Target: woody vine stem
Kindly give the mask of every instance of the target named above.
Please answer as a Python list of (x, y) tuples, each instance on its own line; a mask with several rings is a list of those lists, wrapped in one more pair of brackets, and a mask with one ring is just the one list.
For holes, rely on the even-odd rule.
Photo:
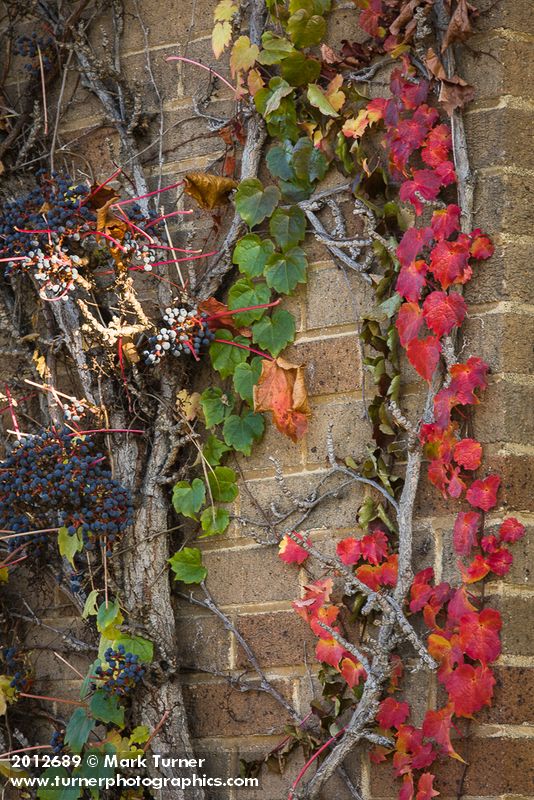
[[(192, 109), (226, 145), (225, 155), (209, 172), (192, 172), (164, 187), (164, 107), (138, 2), (134, 9), (145, 44), (146, 70), (157, 103), (156, 120), (146, 119), (140, 89), (123, 79), (120, 42), (126, 19), (120, 0), (110, 3), (111, 31), (98, 54), (89, 33), (103, 8), (99, 1), (83, 0), (66, 15), (63, 4), (43, 0), (24, 11), (9, 1), (5, 37), (28, 64), (28, 86), (15, 123), (8, 114), (1, 154), (9, 181), (21, 176), (20, 194), (10, 190), (1, 214), (2, 321), (12, 340), (4, 354), (24, 361), (27, 377), (4, 387), (9, 452), (0, 470), (1, 578), (10, 588), (22, 563), (51, 566), (97, 637), (91, 644), (66, 637), (64, 645), (95, 654), (77, 701), (35, 694), (25, 649), (15, 635), (1, 657), (0, 714), (16, 718), (28, 700), (76, 706), (69, 718), (58, 718), (50, 745), (32, 745), (6, 725), (4, 753), (43, 747), (80, 756), (74, 776), (90, 754), (151, 752), (193, 754), (178, 673), (183, 656), (176, 637), (169, 568), (182, 596), (211, 612), (240, 643), (258, 680), (225, 677), (240, 691), (267, 691), (295, 723), (281, 749), (303, 747), (308, 756), (287, 797), (320, 800), (336, 772), (354, 798), (360, 795), (343, 766), (360, 743), (370, 747), (373, 763), (391, 758), (402, 800), (429, 800), (438, 793), (430, 767), (443, 758), (463, 759), (451, 743), (450, 732), (492, 701), (494, 678), (490, 666), (500, 653), (498, 612), (486, 606), (477, 585), (488, 575), (505, 575), (513, 561), (509, 546), (525, 533), (513, 516), (487, 531), (485, 514), (496, 508), (500, 476), (475, 477), (482, 464), (482, 446), (470, 436), (469, 411), (487, 385), (488, 366), (475, 355), (459, 363), (454, 343), (468, 310), (461, 289), (494, 250), (488, 235), (472, 227), (474, 189), (461, 113), (474, 91), (456, 72), (454, 49), (468, 37), (477, 13), (465, 0), (356, 0), (355, 20), (367, 37), (364, 43), (346, 42), (338, 54), (325, 43), (330, 0), (266, 0), (240, 4), (226, 0), (214, 4), (213, 54), (230, 53), (230, 74), (179, 54), (168, 57), (168, 70), (194, 66), (209, 84)], [(248, 455), (265, 430), (265, 414), (294, 443), (306, 434), (310, 413), (302, 367), (280, 356), (295, 336), (295, 320), (279, 303), (307, 280), (306, 236), (313, 236), (341, 270), (372, 286), (377, 305), (359, 320), (364, 364), (376, 386), (367, 412), (372, 432), (368, 458), (358, 465), (327, 435), (328, 470), (308, 497), (296, 497), (275, 461), (279, 500), (254, 520), (235, 515), (232, 505), (239, 490), (232, 454)], [(292, 605), (316, 635), (322, 697), (304, 719), (271, 684), (248, 643), (212, 597), (200, 548), (187, 546), (198, 536), (222, 536), (233, 519), (264, 546), (278, 545), (282, 561), (321, 571)], [(60, 123), (63, 93), (72, 68), (99, 103), (118, 136), (117, 170), (97, 180), (66, 175)], [(437, 583), (431, 567), (414, 574), (413, 539), (414, 516), (424, 461), (430, 481), (444, 497), (469, 504), (455, 516), (453, 537), (459, 580)], [(367, 494), (355, 514), (358, 535), (339, 539), (334, 556), (314, 541), (313, 512), (333, 498), (349, 499), (356, 484)], [(396, 699), (405, 669), (435, 671), (448, 699), (416, 725), (408, 703)], [(400, 350), (428, 387), (413, 421), (402, 411)], [(232, 119), (222, 120), (208, 113), (216, 87), (229, 89), (236, 108)], [(213, 246), (194, 246), (194, 213), (211, 215)], [(153, 189), (141, 156), (155, 147), (159, 174)], [(174, 785), (173, 798), (203, 800), (203, 788)], [(24, 615), (6, 602), (6, 618), (41, 623), (26, 602)], [(43, 32), (12, 41), (12, 30), (29, 20)], [(179, 780), (175, 767), (150, 767), (149, 774)], [(199, 394), (198, 365), (210, 364), (208, 386)], [(54, 85), (60, 87), (55, 121), (46, 100)], [(320, 184), (335, 168), (343, 179), (330, 189)], [(142, 148), (139, 141), (153, 122), (156, 138)], [(257, 176), (263, 163), (271, 175), (264, 185)], [(358, 633), (350, 638), (346, 622), (357, 623)], [(41, 163), (37, 179), (24, 170)], [(390, 89), (378, 97), (374, 80)]]

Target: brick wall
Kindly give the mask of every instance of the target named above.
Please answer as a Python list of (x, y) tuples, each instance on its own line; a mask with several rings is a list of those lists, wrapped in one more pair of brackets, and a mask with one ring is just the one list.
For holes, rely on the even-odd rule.
[[(480, 716), (462, 750), (470, 764), (463, 789), (471, 800), (534, 797), (534, 641), (531, 622), (534, 612), (531, 565), (534, 554), (534, 515), (531, 502), (534, 473), (534, 379), (533, 375), (534, 285), (531, 268), (534, 249), (530, 184), (534, 176), (530, 121), (534, 106), (534, 18), (531, 0), (478, 0), (482, 12), (475, 35), (461, 54), (461, 73), (477, 87), (477, 97), (465, 116), (472, 165), (476, 171), (475, 222), (493, 235), (496, 255), (482, 266), (466, 293), (472, 308), (464, 339), (464, 355), (479, 354), (491, 365), (492, 374), (486, 400), (475, 413), (475, 434), (486, 446), (486, 464), (503, 475), (502, 508), (489, 517), (497, 521), (506, 512), (519, 513), (530, 529), (526, 540), (515, 548), (515, 565), (509, 577), (486, 587), (504, 616), (503, 653), (498, 665), (495, 706)], [(268, 425), (266, 437), (250, 458), (240, 459), (243, 483), (238, 509), (244, 517), (255, 514), (251, 496), (266, 507), (278, 494), (270, 455), (280, 460), (293, 492), (305, 495), (325, 471), (325, 433), (330, 420), (340, 455), (360, 458), (370, 437), (362, 403), (362, 373), (357, 335), (359, 313), (371, 303), (368, 289), (353, 275), (346, 277), (314, 242), (309, 242), (310, 265), (309, 284), (285, 304), (296, 316), (298, 334), (286, 357), (298, 363), (305, 361), (313, 414), (308, 437), (294, 446)], [(264, 670), (279, 690), (305, 715), (313, 688), (313, 643), (309, 630), (289, 608), (308, 576), (279, 562), (275, 549), (258, 544), (236, 523), (225, 536), (202, 542), (212, 595), (252, 645)], [(178, 625), (183, 654), (185, 695), (199, 752), (211, 754), (210, 770), (219, 774), (236, 774), (239, 758), (259, 758), (280, 741), (287, 720), (276, 702), (265, 693), (236, 691), (212, 672), (240, 675), (249, 667), (238, 645), (215, 618), (178, 601)], [(212, 63), (209, 40), (213, 0), (140, 0), (139, 6), (148, 31), (154, 73), (162, 91), (165, 111), (164, 174), (172, 180), (189, 170), (207, 168), (221, 154), (222, 144), (191, 111), (191, 97), (206, 83), (193, 68), (166, 64), (163, 57), (175, 52)], [(60, 130), (60, 142), (90, 161), (98, 179), (112, 172), (109, 149), (117, 146), (96, 102), (71, 80), (64, 97), (70, 109)], [(434, 563), (438, 577), (452, 576), (451, 537), (453, 504), (445, 505), (432, 488), (424, 485), (419, 506), (418, 546), (422, 564)], [(348, 497), (325, 504), (312, 520), (318, 541), (328, 543), (337, 533), (350, 531), (363, 494), (355, 488)], [(146, 85), (144, 41), (133, 2), (127, 2), (123, 67), (127, 76)], [(364, 798), (395, 798), (388, 768), (370, 768), (366, 755), (353, 757), (346, 770), (360, 783)], [(291, 759), (283, 776), (264, 770), (260, 790), (217, 795), (217, 800), (281, 800), (301, 760)], [(354, 11), (339, 8), (330, 21), (330, 43), (358, 37)], [(442, 798), (455, 798), (462, 765), (450, 760), (439, 769)], [(418, 688), (411, 700), (420, 702), (436, 696), (433, 682)], [(212, 109), (223, 116), (229, 109), (229, 97), (221, 91)], [(156, 109), (154, 91), (147, 85), (144, 98), (146, 110)], [(336, 784), (324, 795), (345, 798), (344, 789)], [(200, 240), (209, 234), (209, 222), (201, 220)], [(152, 147), (151, 171), (157, 174), (157, 152)], [(46, 617), (53, 627), (58, 607)], [(50, 676), (44, 667), (41, 671), (44, 686)], [(95, 40), (102, 38), (96, 25)]]

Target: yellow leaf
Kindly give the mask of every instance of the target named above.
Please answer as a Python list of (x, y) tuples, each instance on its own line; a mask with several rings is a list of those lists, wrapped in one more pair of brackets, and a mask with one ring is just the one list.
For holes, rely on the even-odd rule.
[(0, 716), (3, 716), (6, 712), (7, 708), (7, 704), (16, 700), (16, 689), (11, 686), (12, 677), (5, 675), (0, 675)]
[(259, 54), (259, 47), (256, 45), (252, 45), (248, 36), (240, 36), (234, 43), (230, 59), (230, 65), (232, 78), (240, 71), (247, 71), (253, 66)]
[(342, 129), (342, 132), (345, 136), (355, 138), (360, 138), (370, 124), (369, 115), (367, 109), (362, 109), (358, 114), (356, 118), (351, 118), (346, 121)]
[(43, 380), (46, 380), (48, 376), (48, 370), (45, 357), (39, 354), (39, 353), (36, 349), (33, 354), (32, 360), (34, 361), (36, 369), (38, 373)]
[(0, 761), (0, 774), (9, 779), (14, 778), (29, 778), (29, 773), (24, 770), (12, 767), (7, 759)]
[(260, 89), (264, 88), (265, 84), (261, 76), (260, 72), (256, 69), (251, 69), (248, 74), (247, 79), (247, 83), (250, 94), (253, 98)]
[(190, 394), (187, 390), (183, 389), (177, 393), (177, 398), (176, 402), (178, 410), (182, 413), (186, 420), (190, 422), (196, 419), (200, 410), (200, 394), (197, 392)]
[(217, 22), (213, 28), (212, 37), (212, 46), (213, 52), (216, 58), (219, 58), (231, 41), (232, 31), (231, 23), (227, 21)]
[(231, 21), (240, 8), (231, 0), (220, 0), (214, 11), (214, 20), (222, 22), (227, 21)]
[(196, 201), (200, 207), (209, 210), (229, 202), (229, 193), (237, 187), (237, 182), (229, 178), (202, 172), (192, 172), (185, 175), (184, 180), (185, 186), (184, 191)]
[(341, 109), (345, 102), (346, 96), (344, 92), (340, 90), (343, 83), (343, 76), (339, 73), (329, 84), (325, 93), (332, 107), (337, 111)]
[(0, 583), (7, 583), (9, 579), (9, 575), (8, 568), (4, 566), (0, 568)]

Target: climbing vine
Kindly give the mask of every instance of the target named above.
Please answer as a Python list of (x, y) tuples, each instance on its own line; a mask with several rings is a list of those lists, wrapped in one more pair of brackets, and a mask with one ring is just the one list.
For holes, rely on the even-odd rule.
[[(188, 62), (233, 92), (236, 116), (218, 129), (227, 149), (220, 173), (189, 172), (180, 182), (150, 190), (138, 161), (130, 151), (140, 114), (135, 94), (127, 95), (114, 68), (115, 92), (92, 60), (86, 30), (73, 19), (47, 13), (47, 37), (22, 37), (17, 46), (31, 81), (45, 88), (58, 66), (75, 56), (90, 88), (116, 122), (125, 164), (103, 182), (76, 181), (64, 172), (42, 169), (30, 189), (4, 204), (0, 217), (4, 307), (15, 338), (26, 342), (34, 380), (26, 380), (29, 397), (4, 389), (14, 444), (1, 467), (2, 582), (25, 560), (56, 562), (60, 580), (99, 636), (78, 700), (35, 695), (25, 653), (15, 640), (2, 651), (0, 713), (30, 699), (76, 706), (72, 715), (56, 728), (49, 745), (6, 746), (4, 754), (41, 748), (80, 757), (68, 768), (58, 759), (44, 772), (50, 776), (87, 775), (88, 755), (97, 756), (99, 776), (107, 775), (102, 756), (114, 752), (131, 759), (147, 750), (191, 749), (179, 686), (167, 566), (178, 587), (200, 584), (206, 599), (188, 598), (216, 614), (241, 643), (263, 686), (294, 718), (283, 754), (300, 745), (308, 756), (287, 797), (319, 798), (328, 779), (337, 771), (353, 791), (342, 764), (356, 745), (369, 745), (373, 763), (391, 759), (401, 800), (427, 800), (438, 794), (432, 765), (447, 757), (465, 761), (450, 733), (492, 701), (494, 679), (490, 665), (500, 654), (500, 614), (486, 605), (481, 582), (489, 575), (505, 576), (513, 562), (510, 546), (525, 534), (521, 522), (510, 516), (488, 530), (485, 515), (497, 507), (500, 477), (482, 473), (482, 446), (472, 437), (470, 411), (487, 387), (488, 366), (476, 355), (459, 362), (456, 341), (469, 309), (461, 290), (494, 251), (489, 235), (472, 227), (472, 189), (460, 113), (474, 92), (454, 71), (453, 46), (468, 37), (476, 10), (463, 0), (355, 0), (365, 43), (344, 41), (339, 53), (326, 44), (330, 0), (265, 0), (247, 10), (231, 0), (215, 4), (212, 42), (215, 58), (229, 51), (229, 77), (184, 56), (169, 56), (168, 62)], [(209, 595), (201, 549), (191, 545), (189, 534), (167, 550), (171, 502), (182, 528), (201, 538), (224, 534), (231, 521), (239, 483), (229, 455), (249, 455), (265, 431), (264, 412), (294, 443), (306, 433), (310, 414), (302, 366), (280, 355), (295, 338), (295, 319), (280, 304), (307, 281), (306, 237), (312, 235), (340, 266), (372, 287), (377, 305), (362, 318), (359, 336), (376, 393), (367, 406), (373, 434), (367, 458), (359, 465), (328, 436), (329, 473), (368, 487), (353, 534), (338, 541), (335, 555), (323, 551), (303, 525), (322, 495), (300, 504), (301, 524), (288, 527), (283, 513), (269, 528), (283, 561), (299, 565), (315, 559), (323, 573), (292, 605), (316, 635), (322, 697), (303, 720), (268, 681), (245, 642)], [(452, 533), (459, 580), (440, 582), (430, 567), (413, 573), (413, 521), (423, 459), (430, 483), (459, 506)], [(211, 252), (174, 245), (167, 225), (194, 210), (157, 211), (162, 194), (181, 189), (224, 235)], [(416, 725), (408, 703), (397, 699), (406, 669), (435, 671), (446, 698)], [(428, 386), (415, 420), (403, 408), (401, 367), (403, 357)], [(198, 371), (210, 364), (209, 386), (198, 393)], [(379, 97), (372, 80), (387, 75), (389, 92)], [(132, 190), (116, 189), (132, 162)], [(38, 393), (42, 425), (27, 410)], [(67, 794), (39, 789), (38, 798), (65, 798)], [(331, 189), (320, 184), (336, 170), (340, 178)], [(58, 336), (68, 374), (58, 368)], [(258, 177), (266, 139), (265, 163), (269, 176)], [(152, 301), (141, 300), (140, 287), (150, 287)], [(349, 637), (346, 622), (356, 623), (359, 633)], [(181, 715), (169, 732), (171, 708)], [(278, 485), (290, 496), (277, 465)]]

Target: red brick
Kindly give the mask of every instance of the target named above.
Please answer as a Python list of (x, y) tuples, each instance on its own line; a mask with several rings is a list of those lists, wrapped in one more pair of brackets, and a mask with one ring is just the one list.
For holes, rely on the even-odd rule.
[[(241, 691), (227, 684), (204, 683), (196, 685), (187, 685), (183, 687), (184, 698), (193, 737), (198, 738), (221, 736), (240, 736), (269, 735), (282, 733), (290, 718), (281, 705), (268, 694), (256, 691)], [(272, 683), (290, 702), (291, 698), (291, 685), (287, 682), (276, 681)]]
[(288, 348), (284, 355), (288, 360), (298, 364), (305, 364), (307, 386), (310, 396), (355, 391), (361, 384), (361, 377), (359, 367), (360, 358), (357, 336), (353, 334), (297, 343)]
[[(316, 639), (309, 627), (295, 612), (291, 611), (237, 616), (235, 622), (238, 629), (255, 654), (262, 667), (269, 667), (302, 664), (306, 652), (308, 656), (313, 653), (316, 643)], [(242, 648), (238, 645), (238, 652), (237, 669), (250, 669), (250, 664)]]
[(478, 722), (483, 723), (518, 725), (534, 725), (534, 669), (519, 667), (494, 667), (494, 673), (496, 680), (492, 705), (483, 709), (477, 716)]

